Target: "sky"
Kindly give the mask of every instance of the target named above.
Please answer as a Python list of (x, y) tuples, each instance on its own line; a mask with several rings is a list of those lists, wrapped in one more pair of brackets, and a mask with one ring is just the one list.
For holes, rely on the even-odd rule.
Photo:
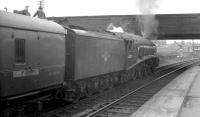
[[(147, 4), (153, 1), (156, 5), (157, 6), (152, 9), (152, 13), (159, 14), (180, 13), (200, 13), (200, 0), (44, 0), (45, 6), (44, 10), (46, 14), (46, 16), (50, 17), (53, 16), (83, 16), (104, 15), (123, 15), (140, 14), (142, 13), (140, 7), (140, 5), (138, 5), (138, 1), (142, 1)], [(9, 12), (11, 12), (15, 9), (16, 10), (23, 10), (26, 5), (30, 6), (29, 10), (32, 15), (34, 14), (38, 7), (38, 1), (40, 0), (0, 0), (0, 10), (4, 10), (5, 7), (7, 7)]]

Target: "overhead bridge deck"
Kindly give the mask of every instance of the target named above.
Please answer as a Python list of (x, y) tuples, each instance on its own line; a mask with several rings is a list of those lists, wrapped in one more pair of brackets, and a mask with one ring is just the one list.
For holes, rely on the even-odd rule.
[[(158, 40), (163, 40), (170, 39), (168, 40), (181, 39), (200, 39), (200, 14), (195, 13), (197, 14), (157, 14), (156, 13), (155, 18), (158, 22), (157, 33)], [(145, 16), (143, 15), (110, 15), (106, 16), (86, 16), (66, 17), (50, 17), (49, 19), (53, 20), (65, 26), (70, 25), (74, 26), (75, 27), (82, 27), (89, 30), (104, 31), (106, 30), (110, 23), (112, 23), (116, 26), (118, 27), (119, 26), (124, 27), (125, 31), (130, 32), (132, 32), (136, 34), (141, 34), (140, 26), (138, 22), (138, 16)]]

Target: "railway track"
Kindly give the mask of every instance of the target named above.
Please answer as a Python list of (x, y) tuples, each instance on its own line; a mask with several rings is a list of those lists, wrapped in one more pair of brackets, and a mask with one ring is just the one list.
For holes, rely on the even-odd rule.
[(199, 59), (190, 59), (192, 60), (187, 60), (179, 62), (178, 62), (171, 64), (166, 65), (158, 67), (157, 67), (155, 71), (157, 72), (155, 73), (158, 73), (165, 70), (170, 69), (174, 67), (174, 68), (179, 66), (179, 65), (187, 63), (191, 61), (197, 60)]
[(191, 61), (185, 65), (186, 64), (181, 64), (178, 68), (162, 76), (157, 78), (154, 80), (144, 85), (121, 97), (99, 109), (87, 115), (84, 116), (88, 117), (92, 117), (96, 116), (101, 117), (127, 117), (129, 116), (145, 103), (147, 101), (155, 94), (167, 84), (176, 77), (176, 74), (173, 73), (179, 73), (185, 70), (189, 67), (193, 65), (199, 61), (195, 62)]
[[(156, 69), (156, 73), (153, 77), (136, 80), (133, 81), (133, 83), (131, 82), (124, 84), (109, 91), (107, 91), (101, 94), (98, 94), (90, 98), (81, 100), (81, 101), (76, 104), (70, 104), (66, 106), (58, 108), (52, 111), (42, 114), (41, 117), (71, 117), (69, 116), (78, 117), (82, 117), (86, 116), (90, 117), (94, 116), (103, 117), (110, 117), (125, 116), (125, 117), (129, 115), (135, 111), (143, 104), (149, 99), (157, 92), (186, 68), (185, 66), (188, 66), (188, 62), (192, 63), (195, 60), (192, 60), (183, 62), (178, 63), (159, 68)], [(150, 84), (158, 81), (162, 83), (156, 83), (156, 85), (151, 86)], [(147, 85), (151, 87), (146, 89)], [(174, 73), (174, 72), (179, 72), (175, 74)], [(168, 78), (163, 78), (166, 77)], [(160, 81), (163, 80), (165, 81)]]

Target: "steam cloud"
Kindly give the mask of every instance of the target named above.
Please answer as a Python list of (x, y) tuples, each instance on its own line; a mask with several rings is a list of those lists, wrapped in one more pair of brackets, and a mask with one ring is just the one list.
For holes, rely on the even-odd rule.
[(154, 13), (153, 15), (153, 10), (157, 9), (158, 7), (157, 2), (159, 1), (157, 0), (137, 0), (137, 4), (139, 8), (141, 13), (145, 15), (138, 16), (137, 18), (141, 32), (143, 36), (143, 37), (148, 38), (155, 38), (157, 33), (157, 29), (159, 24), (158, 20), (156, 20)]
[(109, 23), (106, 30), (112, 32), (128, 33), (132, 32), (130, 33), (134, 33), (136, 32), (132, 29), (131, 30), (130, 27), (131, 25), (131, 29), (133, 26), (133, 23), (130, 21), (133, 19), (128, 19), (124, 18), (120, 17), (122, 18), (118, 17), (112, 17), (110, 20), (110, 25)]
[(111, 18), (111, 19), (110, 23), (111, 22), (108, 26), (106, 30), (112, 32), (122, 32), (120, 33), (124, 32), (124, 30), (122, 26), (121, 27), (122, 23), (122, 19), (117, 17), (115, 17)]

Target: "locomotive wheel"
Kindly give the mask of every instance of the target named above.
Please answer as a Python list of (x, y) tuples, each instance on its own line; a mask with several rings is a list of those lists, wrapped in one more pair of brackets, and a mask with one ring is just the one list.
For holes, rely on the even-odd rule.
[(129, 72), (127, 72), (125, 76), (125, 82), (129, 81), (130, 76), (129, 78)]
[(136, 70), (134, 68), (132, 71), (132, 79), (135, 80), (136, 80)]
[(138, 79), (142, 78), (141, 73), (141, 71), (139, 70), (137, 70), (137, 79)]
[(122, 73), (120, 76), (120, 83), (122, 83), (126, 82), (126, 73)]
[(105, 76), (106, 80), (106, 86), (107, 84), (106, 89), (112, 89), (113, 85), (112, 75), (111, 77), (111, 75), (107, 75)]
[(80, 99), (81, 97), (79, 93), (75, 93), (71, 94), (73, 95), (72, 99), (72, 103), (77, 103)]
[(112, 74), (112, 80), (113, 86), (117, 85), (119, 82), (119, 78), (117, 72), (116, 74)]
[(132, 80), (132, 75), (131, 71), (129, 72), (128, 73), (128, 80)]
[(76, 103), (80, 100), (81, 96), (81, 91), (79, 90), (81, 90), (78, 84), (74, 84), (73, 87), (75, 89), (73, 93), (72, 94), (72, 102), (75, 103)]
[(94, 87), (94, 92), (92, 93), (97, 93), (99, 89), (99, 81), (98, 77), (93, 79), (92, 79)]
[(112, 77), (113, 76), (109, 76), (109, 87), (107, 88), (112, 89), (114, 85), (112, 84), (114, 83)]
[(103, 83), (104, 85), (103, 80), (100, 80), (98, 84), (99, 85), (98, 88), (99, 86), (98, 92), (100, 93), (104, 92), (104, 88)]
[(91, 97), (94, 91), (95, 91), (93, 82), (91, 81), (93, 80), (89, 80), (87, 86), (86, 94), (87, 92), (86, 96), (88, 97)]
[(152, 73), (149, 65), (148, 64), (148, 68), (147, 71), (148, 69), (148, 74), (146, 75), (152, 75)]
[(92, 92), (90, 88), (87, 88), (86, 93), (86, 97), (88, 97), (88, 98), (92, 96)]
[(103, 76), (102, 80), (100, 80), (99, 86), (99, 90), (100, 92), (104, 92), (104, 89), (105, 91), (108, 87), (108, 80), (106, 76)]

